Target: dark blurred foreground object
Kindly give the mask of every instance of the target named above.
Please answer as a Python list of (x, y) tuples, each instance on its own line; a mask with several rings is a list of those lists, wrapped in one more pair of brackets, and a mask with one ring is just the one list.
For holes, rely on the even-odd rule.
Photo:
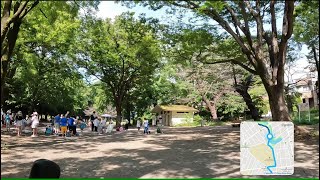
[(60, 169), (59, 165), (52, 161), (45, 159), (39, 159), (35, 161), (31, 169), (30, 175), (29, 178), (59, 178), (60, 176)]

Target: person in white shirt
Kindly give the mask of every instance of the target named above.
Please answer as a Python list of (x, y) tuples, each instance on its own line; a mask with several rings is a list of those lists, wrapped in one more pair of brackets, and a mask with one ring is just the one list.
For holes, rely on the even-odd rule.
[(137, 125), (135, 126), (139, 129), (137, 130), (140, 131), (141, 125), (140, 117), (137, 121)]
[(35, 111), (32, 115), (31, 122), (32, 120), (31, 127), (33, 130), (33, 135), (30, 137), (37, 137), (38, 135), (38, 133), (37, 128), (39, 124), (38, 113), (36, 112)]
[(148, 120), (145, 120), (144, 123), (144, 134), (148, 134), (149, 133), (149, 129), (147, 128), (149, 128), (149, 124)]
[(114, 125), (112, 120), (110, 118), (109, 124), (107, 128), (106, 134), (107, 133), (112, 133), (113, 127)]
[(93, 123), (94, 127), (94, 131), (97, 132), (98, 132), (98, 127), (100, 122), (97, 117), (96, 119), (94, 119)]
[(106, 119), (104, 119), (106, 118), (102, 119), (99, 125), (100, 127), (100, 133), (103, 134), (105, 133), (106, 127)]

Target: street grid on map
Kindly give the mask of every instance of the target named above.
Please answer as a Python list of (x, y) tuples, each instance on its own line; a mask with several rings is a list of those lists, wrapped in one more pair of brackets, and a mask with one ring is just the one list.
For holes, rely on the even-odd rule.
[[(289, 175), (293, 174), (294, 164), (294, 145), (293, 124), (290, 122), (242, 122), (240, 128), (241, 126), (240, 145), (241, 156), (240, 165), (240, 173), (247, 175)], [(276, 164), (276, 167), (269, 167), (269, 171), (265, 163), (258, 159), (256, 153), (255, 155), (250, 152), (254, 147), (266, 145), (264, 149), (258, 152), (259, 157), (265, 157), (270, 158), (269, 160), (274, 166), (274, 160), (271, 155), (271, 149), (268, 145), (268, 138), (267, 140), (268, 129), (258, 124), (261, 123), (267, 123), (271, 129), (273, 137), (276, 138), (282, 137), (281, 141), (274, 145), (270, 145), (273, 147)]]

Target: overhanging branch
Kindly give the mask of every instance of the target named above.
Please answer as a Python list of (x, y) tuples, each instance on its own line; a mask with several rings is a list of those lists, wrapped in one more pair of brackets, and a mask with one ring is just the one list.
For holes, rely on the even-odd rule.
[(201, 63), (208, 64), (214, 64), (227, 63), (231, 63), (229, 62), (236, 64), (240, 66), (249, 72), (253, 74), (258, 75), (257, 71), (256, 71), (252, 69), (246, 65), (234, 59), (231, 59), (227, 60), (223, 60), (212, 62), (203, 62)]

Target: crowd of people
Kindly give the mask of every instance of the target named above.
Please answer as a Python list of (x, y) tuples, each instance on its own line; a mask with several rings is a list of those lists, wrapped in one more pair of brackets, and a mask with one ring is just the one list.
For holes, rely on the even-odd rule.
[(1, 127), (4, 126), (6, 127), (6, 131), (10, 132), (10, 128), (14, 126), (17, 128), (17, 136), (21, 136), (22, 130), (23, 129), (29, 124), (32, 129), (32, 137), (34, 137), (38, 136), (38, 128), (39, 122), (38, 113), (34, 111), (30, 117), (27, 115), (24, 117), (21, 111), (19, 111), (15, 114), (13, 115), (9, 109), (6, 113), (4, 113), (1, 108)]
[[(91, 131), (99, 134), (100, 135), (110, 133), (114, 130), (114, 124), (112, 118), (108, 118), (99, 116), (95, 113), (95, 110), (87, 121), (78, 116), (70, 116), (69, 110), (66, 114), (58, 114), (50, 120), (50, 124), (46, 126), (45, 133), (47, 135), (53, 135), (66, 137), (73, 136), (78, 136), (77, 127), (79, 127), (82, 133), (86, 127), (91, 127)], [(29, 115), (23, 116), (21, 110), (14, 114), (9, 110), (4, 114), (1, 108), (1, 127), (5, 126), (7, 131), (10, 132), (11, 127), (15, 126), (17, 131), (17, 136), (21, 136), (22, 130), (26, 127), (30, 126), (32, 130), (32, 134), (31, 137), (38, 137), (39, 116), (37, 112), (33, 112), (30, 117)], [(149, 120), (142, 120), (139, 118), (136, 126), (139, 133), (142, 126), (143, 128), (143, 134), (150, 134), (149, 125)], [(128, 130), (129, 126), (129, 122), (126, 120), (124, 125), (116, 128), (116, 131), (121, 131)]]

